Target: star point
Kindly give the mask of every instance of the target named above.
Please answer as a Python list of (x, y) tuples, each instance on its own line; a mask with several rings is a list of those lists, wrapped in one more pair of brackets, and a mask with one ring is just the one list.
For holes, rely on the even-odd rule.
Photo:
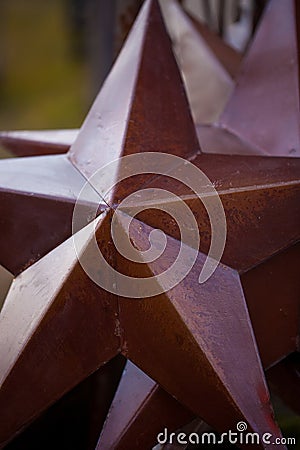
[[(268, 148), (234, 130), (221, 128), (228, 109), (218, 125), (208, 125), (207, 143), (200, 149), (183, 85), (157, 1), (146, 0), (123, 49), (67, 155), (57, 155), (1, 161), (0, 206), (3, 248), (0, 263), (16, 275), (0, 313), (0, 368), (1, 448), (35, 418), (73, 387), (120, 353), (140, 368), (128, 364), (127, 375), (139, 381), (138, 396), (119, 427), (112, 443), (113, 417), (105, 426), (98, 448), (109, 442), (122, 448), (125, 426), (129, 433), (140, 430), (142, 414), (153, 413), (155, 405), (162, 405), (167, 413), (175, 403), (176, 415), (169, 418), (174, 427), (191, 415), (197, 415), (219, 432), (234, 430), (238, 421), (246, 421), (250, 431), (282, 436), (274, 419), (264, 372), (298, 349), (299, 333), (299, 284), (296, 267), (299, 258), (300, 188), (300, 162), (297, 158), (261, 156)], [(208, 257), (213, 238), (212, 212), (217, 199), (227, 220), (227, 240), (221, 261), (205, 283), (199, 283), (199, 275)], [(193, 213), (195, 224), (189, 231), (200, 231), (200, 245), (193, 245), (181, 237), (171, 212), (179, 210), (179, 204), (183, 207), (179, 222), (186, 226), (185, 207)], [(183, 176), (190, 164), (207, 178), (196, 177), (200, 185), (196, 192)], [(148, 156), (158, 158), (160, 170), (145, 172)], [(179, 254), (181, 264), (167, 276), (163, 276)], [(248, 57), (252, 57), (261, 38), (261, 27)], [(276, 17), (283, 3), (271, 2), (271, 10)], [(73, 227), (77, 208), (83, 217), (79, 227)], [(174, 161), (163, 171), (164, 155), (173, 157)], [(293, 53), (294, 33), (285, 36)], [(124, 202), (131, 194), (136, 213)], [(223, 237), (224, 227), (218, 213), (217, 227)], [(138, 172), (132, 172), (131, 157), (136, 157)], [(194, 263), (185, 276), (180, 275), (190, 260)], [(283, 23), (291, 20), (291, 0)], [(100, 181), (93, 179), (104, 167), (106, 171)], [(137, 196), (145, 190), (151, 203)], [(130, 178), (119, 182), (127, 169)], [(154, 196), (163, 189), (169, 196)], [(147, 211), (139, 210), (144, 201)], [(270, 317), (274, 326), (266, 327)], [(162, 423), (158, 420), (151, 433)], [(127, 253), (125, 241), (132, 251)], [(256, 448), (267, 448), (261, 443)]]

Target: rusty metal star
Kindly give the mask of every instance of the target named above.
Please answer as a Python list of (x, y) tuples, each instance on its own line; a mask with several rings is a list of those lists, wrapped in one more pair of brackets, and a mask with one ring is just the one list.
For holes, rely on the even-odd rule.
[[(219, 431), (234, 429), (238, 420), (246, 420), (250, 430), (281, 436), (273, 417), (262, 366), (267, 367), (297, 349), (299, 322), (298, 286), (293, 269), (295, 258), (299, 257), (299, 160), (279, 157), (211, 155), (200, 151), (184, 90), (157, 2), (147, 0), (120, 56), (110, 74), (68, 154), (35, 159), (38, 168), (35, 177), (47, 163), (57, 174), (50, 196), (54, 205), (62, 199), (74, 206), (78, 189), (105, 164), (126, 155), (154, 152), (178, 155), (191, 162), (209, 177), (221, 198), (227, 218), (227, 241), (222, 262), (209, 280), (199, 286), (198, 278), (211, 242), (210, 223), (204, 207), (190, 190), (172, 180), (172, 166), (168, 177), (138, 176), (120, 185), (105, 195), (95, 192), (97, 186), (88, 184), (89, 194), (80, 205), (82, 214), (92, 206), (100, 204), (98, 218), (77, 232), (81, 246), (76, 253), (72, 237), (44, 256), (33, 253), (37, 262), (19, 274), (13, 282), (0, 316), (1, 328), (0, 406), (3, 411), (1, 433), (2, 446), (35, 417), (72, 387), (120, 352), (137, 365), (183, 405)], [(136, 249), (143, 252), (147, 246), (149, 233), (156, 229), (164, 231), (167, 237), (166, 255), (153, 263), (127, 262), (115, 249), (111, 234), (111, 221), (119, 203), (131, 193), (145, 187), (165, 189), (176, 194), (194, 213), (202, 238), (195, 265), (185, 279), (170, 290), (154, 297), (139, 300), (124, 298), (106, 291), (91, 281), (78, 260), (83, 258), (92, 269), (97, 266), (91, 247), (95, 232), (99, 247), (112, 267), (132, 277), (156, 277), (178, 253), (180, 242), (178, 228), (161, 214), (143, 212), (131, 220), (130, 238)], [(61, 164), (69, 169), (72, 180), (61, 184), (61, 177), (65, 170), (56, 169)], [(45, 188), (36, 187), (31, 196), (45, 202)], [(119, 227), (126, 234), (127, 213), (118, 214)], [(4, 197), (15, 188), (10, 178), (2, 188)], [(8, 172), (9, 161), (4, 161), (2, 168), (14, 177), (13, 161)], [(37, 217), (45, 224), (44, 210), (37, 207)], [(265, 325), (271, 314), (274, 327), (266, 332)], [(71, 183), (71, 193), (61, 195), (61, 191)], [(283, 303), (282, 295), (288, 285), (290, 290)], [(18, 197), (24, 199), (26, 190), (23, 186)], [(70, 212), (63, 218), (70, 223)], [(21, 164), (32, 166), (31, 159)], [(52, 248), (59, 244), (53, 239)], [(74, 183), (76, 172), (78, 184)]]

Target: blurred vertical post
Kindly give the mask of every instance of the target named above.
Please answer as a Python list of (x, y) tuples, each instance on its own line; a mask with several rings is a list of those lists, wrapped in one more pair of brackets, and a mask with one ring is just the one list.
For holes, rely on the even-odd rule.
[(3, 2), (0, 2), (0, 93), (2, 92), (5, 75), (5, 43), (4, 34), (5, 12), (5, 6)]
[(117, 55), (121, 48), (130, 30), (141, 7), (144, 0), (117, 0), (116, 17), (116, 21), (115, 25), (116, 29), (115, 52), (115, 56)]
[(91, 99), (95, 96), (105, 79), (113, 63), (115, 56), (119, 51), (131, 27), (143, 1), (144, 0), (86, 0), (87, 22), (87, 47), (89, 64), (91, 73), (90, 74), (91, 86), (90, 93)]

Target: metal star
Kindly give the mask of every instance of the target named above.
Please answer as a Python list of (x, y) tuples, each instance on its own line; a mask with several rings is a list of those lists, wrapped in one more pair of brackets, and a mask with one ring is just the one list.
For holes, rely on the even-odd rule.
[[(271, 346), (262, 357), (265, 366), (297, 349), (298, 316), (287, 319), (278, 306), (282, 307), (280, 274), (290, 275), (284, 261), (300, 250), (295, 245), (299, 239), (299, 160), (286, 158), (207, 155), (200, 152), (178, 72), (157, 3), (147, 0), (121, 54), (90, 112), (67, 157), (84, 177), (89, 178), (107, 162), (125, 155), (147, 151), (171, 153), (191, 160), (207, 174), (217, 188), (227, 216), (228, 239), (221, 265), (206, 283), (199, 285), (198, 278), (210, 244), (210, 225), (205, 209), (190, 191), (166, 177), (138, 176), (97, 199), (106, 211), (99, 210), (99, 218), (78, 232), (81, 248), (75, 251), (72, 238), (66, 241), (18, 276), (9, 292), (0, 317), (0, 332), (4, 340), (0, 349), (2, 362), (1, 371), (0, 406), (3, 410), (1, 433), (2, 446), (26, 424), (73, 386), (120, 352), (134, 362), (184, 405), (219, 431), (233, 429), (239, 420), (246, 420), (250, 430), (272, 433), (274, 437), (281, 435), (273, 419), (263, 372), (244, 295), (252, 318), (260, 316), (255, 334), (262, 331)], [(98, 245), (108, 261), (113, 267), (134, 277), (158, 275), (176, 255), (180, 246), (178, 231), (172, 221), (164, 219), (161, 214), (142, 214), (131, 222), (130, 239), (138, 250), (146, 250), (149, 233), (156, 227), (166, 232), (168, 244), (165, 256), (152, 263), (128, 262), (115, 251), (110, 232), (111, 220), (119, 202), (130, 193), (145, 186), (152, 188), (162, 187), (176, 193), (194, 212), (202, 238), (195, 266), (184, 280), (172, 289), (156, 297), (139, 300), (119, 297), (95, 285), (83, 270), (77, 258), (78, 254), (93, 269), (97, 270), (91, 247), (95, 224)], [(287, 314), (298, 312), (299, 305), (293, 301), (297, 286), (292, 283), (290, 297), (286, 299)], [(271, 310), (277, 327), (266, 332), (265, 325)], [(125, 234), (128, 215), (118, 214), (119, 227)], [(259, 304), (267, 286), (273, 303)], [(89, 205), (97, 202), (88, 196), (86, 200)]]

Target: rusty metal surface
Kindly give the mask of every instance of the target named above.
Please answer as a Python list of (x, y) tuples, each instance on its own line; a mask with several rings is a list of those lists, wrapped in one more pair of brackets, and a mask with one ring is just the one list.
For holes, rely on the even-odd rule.
[(66, 153), (76, 137), (78, 132), (77, 130), (44, 130), (42, 131), (6, 131), (0, 132), (0, 145), (11, 152), (13, 154), (20, 157), (25, 156), (33, 156), (47, 154), (57, 154)]
[[(254, 331), (260, 352), (262, 363), (266, 369), (300, 348), (299, 347), (300, 301), (299, 303), (300, 283), (297, 271), (300, 255), (300, 246), (299, 243), (286, 250), (281, 252), (254, 268), (241, 275), (241, 280), (245, 294)], [(266, 323), (272, 323), (272, 327), (268, 327), (268, 332), (266, 332)]]
[(65, 395), (57, 402), (45, 411), (38, 419), (33, 421), (25, 430), (6, 446), (6, 450), (18, 450), (33, 449), (53, 450), (53, 448), (71, 448), (74, 450), (94, 450), (101, 430), (124, 367), (125, 359), (118, 355), (87, 378)]
[[(64, 155), (0, 160), (0, 244), (1, 250), (0, 263), (15, 275), (19, 273), (34, 262), (46, 254), (69, 237), (72, 232), (72, 217), (74, 205), (84, 184), (85, 180), (72, 165)], [(82, 203), (82, 213), (87, 214), (91, 204), (99, 204), (99, 196), (90, 188)]]
[(253, 41), (243, 62), (242, 68), (237, 80), (237, 86), (220, 120), (221, 124), (255, 146), (270, 154), (282, 156), (300, 156), (299, 101), (299, 85), (297, 27), (295, 10), (297, 2), (293, 0), (282, 1), (278, 0), (271, 0), (268, 5)]
[[(300, 287), (297, 277), (297, 262), (299, 258), (300, 218), (300, 191), (299, 182), (300, 160), (284, 158), (228, 156), (207, 155), (201, 154), (194, 161), (209, 177), (216, 187), (222, 201), (227, 218), (227, 239), (222, 262), (234, 268), (240, 273), (246, 299), (251, 316), (253, 326), (265, 368), (297, 349), (297, 336), (299, 335), (300, 309), (299, 297)], [(202, 203), (196, 200), (195, 196), (183, 187), (174, 183), (171, 178), (153, 181), (149, 186), (163, 188), (174, 192), (188, 204), (197, 219), (201, 238), (201, 250), (207, 252), (210, 241), (210, 225), (207, 214)], [(173, 223), (164, 219), (164, 214), (159, 211), (155, 214), (140, 213), (139, 218), (153, 227), (161, 229), (169, 235), (179, 239), (179, 234)], [(276, 326), (266, 334), (265, 324), (270, 314)]]
[[(0, 315), (0, 405), (3, 424), (0, 431), (1, 448), (32, 420), (66, 392), (118, 353), (122, 353), (180, 402), (218, 431), (233, 430), (240, 419), (246, 421), (250, 430), (280, 436), (280, 431), (274, 419), (263, 368), (297, 349), (299, 326), (299, 283), (295, 269), (299, 255), (300, 221), (300, 160), (293, 158), (206, 154), (200, 151), (186, 98), (157, 2), (147, 0), (122, 52), (88, 116), (68, 156), (81, 173), (79, 185), (107, 162), (124, 155), (147, 151), (166, 152), (188, 158), (210, 178), (222, 201), (227, 219), (228, 237), (222, 262), (212, 277), (203, 284), (198, 283), (199, 272), (205, 260), (211, 237), (209, 222), (203, 206), (189, 190), (168, 177), (139, 177), (115, 188), (105, 199), (96, 195), (99, 204), (106, 205), (100, 217), (80, 231), (81, 248), (76, 254), (72, 239), (65, 241), (18, 276), (11, 287)], [(156, 275), (163, 271), (177, 255), (180, 244), (178, 231), (173, 222), (149, 211), (132, 220), (129, 236), (136, 250), (146, 250), (150, 232), (157, 227), (167, 234), (167, 247), (162, 257), (151, 263), (131, 262), (116, 252), (111, 238), (110, 221), (118, 203), (132, 191), (146, 187), (162, 187), (176, 193), (193, 211), (201, 232), (201, 245), (197, 252), (196, 264), (184, 280), (170, 290), (151, 298), (135, 299), (118, 297), (95, 285), (83, 270), (77, 256), (86, 261), (90, 268), (98, 270), (91, 246), (95, 224), (97, 242), (108, 263), (119, 272), (139, 278)], [(32, 199), (62, 199), (72, 204), (76, 190), (71, 180), (71, 192), (64, 192), (59, 170), (52, 181), (50, 195), (36, 182), (33, 190), (31, 178), (35, 171), (30, 160), (22, 160), (21, 169), (29, 164), (30, 184), (25, 176), (20, 197), (30, 191)], [(285, 336), (279, 343), (273, 329), (268, 336), (259, 319), (268, 320), (270, 308), (274, 322)], [(5, 197), (13, 190), (15, 171), (3, 183), (4, 200), (0, 202), (6, 209)], [(124, 234), (127, 217), (123, 212), (117, 219)], [(3, 175), (9, 162), (3, 161)], [(50, 166), (55, 159), (60, 157), (48, 157)], [(286, 276), (288, 286), (280, 286)], [(64, 218), (65, 222), (71, 221), (69, 213)]]
[[(279, 158), (255, 156), (200, 154), (191, 161), (207, 175), (215, 187), (222, 201), (227, 220), (227, 239), (222, 261), (240, 272), (244, 272), (257, 265), (286, 248), (298, 242), (300, 235), (300, 204), (299, 200), (300, 190), (299, 181), (300, 159), (294, 158)], [(201, 237), (201, 251), (207, 252), (210, 244), (210, 224), (203, 202), (198, 201), (196, 195), (185, 186), (171, 178), (173, 170), (169, 170), (170, 177), (159, 177), (147, 185), (148, 188), (162, 188), (174, 193), (189, 205), (197, 220)], [(155, 214), (140, 213), (138, 217), (153, 227), (158, 227), (175, 238), (179, 240), (179, 231), (171, 221), (163, 220), (163, 213), (158, 210)], [(155, 198), (153, 198), (152, 204), (155, 205)]]
[[(119, 352), (120, 344), (116, 329), (117, 299), (95, 285), (88, 277), (79, 264), (71, 238), (21, 274), (14, 282), (7, 297), (0, 315), (1, 353), (0, 381), (1, 385), (0, 396), (1, 421), (0, 438), (1, 447), (43, 410)], [(87, 245), (93, 230), (91, 226), (82, 230), (82, 253), (89, 251)], [(109, 222), (105, 213), (99, 224), (102, 230), (102, 237), (106, 238), (106, 247), (110, 238), (107, 234)], [(108, 253), (107, 246), (102, 252)], [(55, 268), (55, 277), (52, 269)]]
[[(267, 380), (273, 391), (290, 407), (299, 413), (299, 397), (297, 393), (299, 389), (299, 359), (298, 354), (294, 354), (278, 363), (280, 359), (297, 349), (297, 338), (299, 333), (300, 313), (300, 305), (299, 298), (300, 286), (298, 271), (299, 251), (299, 244), (279, 254), (270, 261), (262, 264), (255, 269), (244, 274), (241, 278), (254, 331), (263, 366), (266, 372)], [(103, 431), (99, 444), (99, 448), (105, 448), (105, 443), (113, 437), (118, 443), (117, 448), (124, 448), (128, 436), (135, 436), (136, 440), (151, 440), (152, 446), (156, 442), (157, 430), (162, 431), (166, 426), (171, 433), (174, 429), (168, 423), (172, 417), (172, 413), (163, 409), (169, 400), (162, 396), (152, 399), (148, 394), (142, 383), (138, 384), (135, 381), (136, 374), (132, 365), (130, 378), (126, 380), (126, 388), (119, 389), (118, 396), (113, 406), (115, 409), (112, 413), (113, 417), (127, 412), (127, 420), (126, 433), (118, 428), (116, 420), (109, 415), (107, 421), (109, 425)], [(129, 399), (137, 395), (140, 400), (138, 407), (143, 400), (149, 410), (156, 409), (155, 418), (161, 422), (152, 432), (151, 421), (147, 422), (147, 435), (143, 426), (144, 409), (137, 407), (137, 411), (131, 411), (125, 408), (121, 408), (121, 404), (128, 405)], [(177, 403), (175, 411), (177, 417), (186, 412), (185, 408)], [(159, 386), (149, 382), (152, 389), (162, 390)], [(269, 320), (272, 324), (266, 333), (266, 324)], [(140, 370), (136, 368), (139, 378), (143, 377)], [(268, 298), (272, 299), (272, 308), (269, 302), (265, 302)], [(282, 267), (285, 267), (283, 283), (282, 276)], [(185, 423), (182, 419), (181, 426)], [(145, 380), (149, 380), (145, 374)]]
[(176, 0), (162, 0), (160, 3), (168, 31), (172, 40), (174, 50), (184, 81), (195, 124), (204, 123), (210, 123), (216, 121), (219, 117), (234, 87), (234, 82), (226, 69), (215, 52), (211, 47), (208, 36), (199, 32), (194, 23), (182, 9)]
[(134, 365), (128, 361), (113, 402), (97, 446), (97, 450), (106, 449), (142, 449), (151, 448), (156, 439), (157, 434), (161, 431), (161, 425), (162, 425), (173, 431), (183, 424), (189, 422), (193, 416), (191, 412), (184, 408), (153, 381)]
[[(297, 262), (300, 256), (299, 245), (279, 254), (269, 262), (265, 263), (242, 276), (242, 282), (253, 327), (263, 365), (267, 373), (267, 379), (273, 390), (286, 404), (299, 413), (299, 399), (297, 393), (299, 389), (299, 378), (298, 373), (299, 359), (296, 353), (278, 363), (280, 359), (297, 349), (297, 337), (299, 333), (300, 313), (299, 295), (300, 287)], [(135, 440), (152, 439), (151, 444), (155, 444), (157, 433), (167, 427), (170, 432), (175, 430), (170, 426), (166, 426), (172, 417), (169, 412), (165, 413), (164, 408), (168, 401), (165, 397), (159, 397), (154, 400), (148, 396), (148, 392), (141, 383), (135, 383), (136, 374), (132, 365), (130, 378), (126, 380), (127, 384), (125, 389), (120, 389), (114, 408), (121, 408), (113, 411), (114, 415), (123, 414), (127, 410), (127, 420), (126, 433), (118, 428), (116, 420), (115, 422), (109, 414), (107, 421), (109, 425), (103, 431), (99, 444), (99, 449), (111, 437), (119, 441), (117, 448), (124, 448), (127, 436), (135, 436)], [(137, 407), (137, 411), (131, 411), (121, 407), (122, 404), (127, 405), (132, 396), (139, 396), (140, 403), (145, 402), (148, 409), (156, 409), (155, 417), (161, 422), (152, 432), (151, 421), (147, 422), (147, 435), (143, 426), (144, 409)], [(183, 415), (187, 409), (177, 403), (175, 415), (180, 417), (180, 408)], [(269, 320), (272, 324), (266, 333), (266, 324)], [(136, 368), (139, 378), (143, 377), (140, 370)], [(284, 282), (282, 282), (282, 270), (285, 266), (284, 277)], [(273, 300), (270, 308), (270, 302), (266, 302), (267, 297)], [(162, 390), (159, 386), (155, 385), (157, 390)], [(139, 428), (135, 426), (143, 421)], [(147, 382), (155, 389), (153, 383)], [(145, 380), (149, 380), (145, 374)], [(185, 423), (183, 419), (181, 425)]]
[[(201, 287), (195, 283), (204, 260), (200, 252), (196, 265), (180, 284), (167, 293), (141, 301), (120, 298), (120, 318), (124, 333), (122, 346), (124, 355), (128, 357), (182, 403), (219, 431), (233, 427), (237, 422), (244, 419), (252, 429), (260, 433), (269, 428), (275, 436), (278, 432), (272, 417), (266, 385), (242, 290), (237, 272), (227, 267), (220, 265), (213, 276)], [(178, 250), (178, 241), (168, 237), (168, 249), (162, 261), (149, 264), (141, 275), (160, 273)], [(132, 227), (131, 239), (138, 249), (144, 248), (148, 233), (147, 226), (136, 221)], [(141, 274), (141, 270), (136, 263), (127, 263), (127, 270), (131, 277)], [(237, 378), (235, 374), (239, 371), (239, 367), (243, 367), (243, 378)], [(119, 258), (119, 265), (124, 269), (124, 262)], [(188, 384), (185, 377), (186, 372), (190, 374)]]

